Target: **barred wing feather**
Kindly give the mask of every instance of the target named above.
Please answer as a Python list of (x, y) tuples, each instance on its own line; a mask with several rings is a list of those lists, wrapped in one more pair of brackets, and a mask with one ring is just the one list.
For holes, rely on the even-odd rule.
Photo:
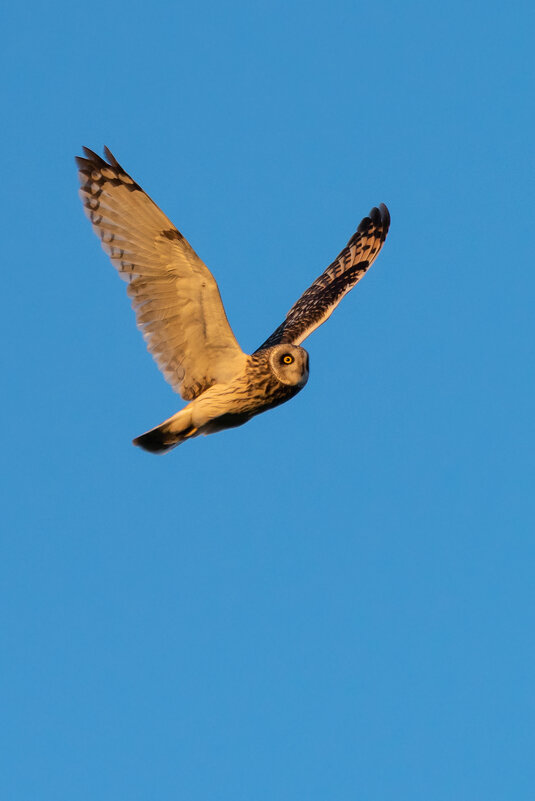
[(168, 382), (185, 400), (191, 400), (215, 383), (224, 382), (243, 369), (246, 358), (235, 338), (227, 319), (216, 281), (206, 266), (171, 222), (134, 180), (124, 171), (109, 150), (105, 147), (106, 160), (84, 147), (85, 158), (77, 157), (81, 188), (80, 194), (85, 210), (101, 243), (123, 280), (128, 282), (128, 292), (147, 346)]
[(362, 278), (377, 256), (385, 240), (390, 225), (390, 217), (387, 207), (383, 204), (372, 209), (369, 215), (361, 221), (356, 232), (332, 264), (320, 275), (291, 308), (284, 321), (260, 347), (257, 351), (281, 343), (290, 343), (297, 346), (326, 320), (332, 313), (341, 300)]

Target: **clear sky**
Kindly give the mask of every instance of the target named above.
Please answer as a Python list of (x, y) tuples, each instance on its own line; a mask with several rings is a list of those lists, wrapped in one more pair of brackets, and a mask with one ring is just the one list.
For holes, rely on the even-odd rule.
[[(1, 676), (0, 798), (10, 801), (503, 801), (535, 799), (534, 429), (534, 7), (532, 2), (313, 2), (112, 2), (13, 5), (4, 15), (2, 52), (3, 392), (1, 607)], [(131, 439), (181, 407), (146, 351), (124, 289), (81, 211), (73, 159), (83, 144), (100, 151), (104, 143), (165, 211), (216, 275), (236, 337), (249, 353), (270, 334), (299, 295), (338, 253), (372, 205), (387, 202), (393, 220), (385, 247), (368, 275), (306, 344), (312, 365), (309, 384), (296, 399), (236, 430), (195, 440), (160, 458), (131, 447)]]

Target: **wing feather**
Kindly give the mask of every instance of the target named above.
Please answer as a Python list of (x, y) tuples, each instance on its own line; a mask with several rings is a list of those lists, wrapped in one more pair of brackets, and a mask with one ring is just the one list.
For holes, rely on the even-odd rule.
[(385, 240), (390, 225), (390, 217), (387, 207), (383, 204), (372, 209), (369, 215), (361, 221), (356, 232), (338, 256), (304, 293), (292, 307), (283, 322), (263, 344), (256, 351), (281, 343), (299, 344), (324, 322), (328, 319), (345, 294), (351, 290), (365, 274), (377, 256)]
[(105, 148), (106, 161), (88, 148), (84, 148), (85, 158), (77, 157), (80, 185), (80, 195), (85, 211), (120, 277), (128, 283), (128, 292), (147, 346), (167, 380), (186, 400), (192, 399), (214, 383), (225, 382), (242, 369), (246, 358), (235, 338), (227, 319), (216, 282), (209, 270), (173, 224), (133, 179), (123, 169), (109, 150)]

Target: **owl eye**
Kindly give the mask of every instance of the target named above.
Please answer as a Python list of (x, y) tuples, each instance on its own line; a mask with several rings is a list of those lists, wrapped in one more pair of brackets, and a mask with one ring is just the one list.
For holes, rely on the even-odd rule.
[(283, 363), (287, 364), (288, 365), (293, 363), (294, 359), (290, 354), (285, 354), (282, 359)]

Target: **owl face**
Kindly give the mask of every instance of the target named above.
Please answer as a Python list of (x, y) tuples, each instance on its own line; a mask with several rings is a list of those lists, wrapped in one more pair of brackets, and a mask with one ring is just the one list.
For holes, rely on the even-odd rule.
[(284, 385), (302, 388), (307, 382), (309, 374), (309, 356), (306, 350), (300, 347), (289, 344), (281, 344), (271, 348), (268, 360), (269, 367), (276, 378)]

